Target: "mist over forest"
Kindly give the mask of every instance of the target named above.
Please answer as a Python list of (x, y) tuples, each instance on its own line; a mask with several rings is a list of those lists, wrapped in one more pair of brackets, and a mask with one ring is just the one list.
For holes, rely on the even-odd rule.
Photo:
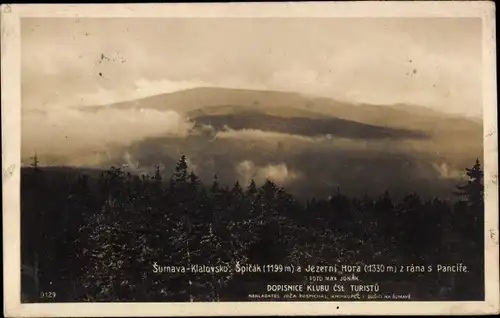
[(42, 166), (70, 166), (83, 168), (106, 169), (113, 164), (133, 173), (151, 173), (159, 165), (164, 175), (170, 174), (180, 153), (186, 154), (191, 168), (199, 173), (201, 179), (208, 183), (216, 173), (222, 184), (230, 184), (235, 180), (247, 186), (252, 178), (261, 185), (267, 178), (281, 184), (294, 194), (302, 197), (323, 196), (338, 187), (351, 194), (374, 193), (381, 188), (391, 190), (397, 197), (416, 190), (424, 196), (449, 196), (450, 191), (461, 177), (460, 170), (482, 154), (482, 124), (476, 120), (438, 112), (421, 106), (403, 105), (378, 106), (340, 102), (331, 99), (286, 92), (215, 88), (196, 88), (117, 104), (71, 108), (56, 112), (27, 112), (23, 116), (23, 164), (28, 165), (36, 151)]

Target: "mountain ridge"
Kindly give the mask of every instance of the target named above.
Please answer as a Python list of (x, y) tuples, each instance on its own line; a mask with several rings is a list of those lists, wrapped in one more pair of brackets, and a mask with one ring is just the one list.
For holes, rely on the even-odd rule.
[(218, 87), (197, 87), (148, 97), (125, 102), (120, 102), (107, 105), (79, 107), (83, 112), (95, 112), (112, 109), (124, 110), (129, 109), (153, 109), (159, 111), (173, 111), (185, 117), (190, 118), (196, 113), (200, 114), (212, 110), (219, 115), (242, 114), (242, 111), (258, 111), (264, 114), (282, 117), (295, 117), (299, 115), (313, 118), (334, 117), (340, 119), (353, 121), (363, 124), (390, 128), (422, 131), (437, 138), (447, 139), (451, 138), (466, 139), (470, 136), (477, 138), (482, 138), (482, 122), (454, 114), (450, 114), (423, 106), (413, 106), (404, 104), (382, 105), (375, 106), (370, 104), (341, 102), (334, 99), (293, 92), (222, 88)]
[[(425, 112), (434, 116), (450, 118), (463, 118), (470, 119), (467, 117), (448, 113), (420, 105), (413, 105), (402, 103), (389, 104), (385, 105), (341, 101), (333, 98), (327, 97), (288, 91), (234, 88), (211, 87), (208, 86), (184, 89), (172, 92), (153, 95), (132, 100), (103, 105), (91, 106), (82, 106), (77, 109), (87, 111), (97, 111), (109, 108), (121, 109), (134, 108), (148, 108), (160, 110), (174, 110), (182, 113), (186, 113), (198, 108), (205, 107), (226, 105), (251, 106), (258, 107), (265, 102), (270, 102), (274, 105), (267, 105), (265, 106), (284, 107), (297, 107), (310, 110), (315, 109), (321, 110), (322, 115), (328, 115), (329, 111), (325, 110), (323, 106), (334, 106), (335, 110), (341, 110), (345, 111), (345, 107), (357, 108), (363, 110), (372, 109), (380, 110), (385, 109), (400, 112), (411, 112), (417, 114)], [(240, 105), (233, 102), (235, 98), (239, 98)], [(184, 105), (178, 105), (179, 102)], [(184, 110), (181, 106), (185, 106)]]

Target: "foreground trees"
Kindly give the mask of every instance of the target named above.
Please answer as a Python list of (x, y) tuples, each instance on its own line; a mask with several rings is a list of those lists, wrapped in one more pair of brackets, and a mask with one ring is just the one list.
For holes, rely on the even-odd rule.
[[(45, 172), (36, 166), (23, 176), (22, 224), (23, 263), (36, 264), (39, 278), (36, 284), (59, 290), (59, 301), (211, 301), (245, 299), (249, 282), (282, 281), (293, 279), (288, 273), (238, 275), (233, 272), (198, 273), (194, 272), (154, 273), (152, 264), (190, 267), (194, 265), (226, 265), (232, 268), (238, 263), (311, 265), (320, 264), (362, 264), (369, 263), (392, 264), (433, 264), (443, 262), (467, 262), (472, 269), (471, 275), (441, 277), (432, 275), (418, 277), (419, 281), (437, 282), (451, 286), (450, 292), (462, 297), (481, 297), (483, 253), (483, 174), (479, 161), (466, 172), (469, 180), (459, 188), (460, 201), (453, 203), (438, 199), (422, 200), (417, 193), (408, 194), (401, 202), (393, 202), (388, 191), (377, 198), (350, 198), (337, 189), (328, 199), (313, 199), (303, 204), (274, 182), (266, 181), (260, 188), (252, 181), (246, 189), (236, 182), (231, 188), (220, 185), (216, 175), (211, 185), (205, 186), (188, 167), (186, 157), (182, 155), (170, 179), (164, 180), (158, 167), (152, 176), (133, 176), (114, 166), (95, 180), (83, 175), (71, 180), (62, 175), (54, 176), (51, 182), (46, 181)], [(38, 289), (31, 287), (31, 299), (38, 301)]]

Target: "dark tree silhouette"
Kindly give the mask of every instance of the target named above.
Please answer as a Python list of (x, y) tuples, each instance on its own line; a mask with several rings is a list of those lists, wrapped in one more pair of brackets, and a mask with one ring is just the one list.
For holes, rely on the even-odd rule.
[(466, 168), (466, 174), (469, 179), (465, 184), (457, 186), (458, 190), (457, 194), (461, 196), (465, 197), (469, 205), (476, 208), (482, 206), (484, 203), (484, 183), (483, 185), (484, 173), (478, 158), (475, 163), (471, 168)]
[[(32, 166), (22, 170), (21, 230), (22, 260), (25, 271), (22, 280), (23, 300), (40, 302), (39, 293), (41, 286), (50, 286), (61, 295), (57, 301), (201, 301), (246, 300), (248, 293), (255, 292), (255, 286), (269, 282), (296, 282), (304, 277), (282, 272), (238, 274), (234, 271), (237, 264), (323, 265), (467, 263), (471, 273), (464, 274), (380, 273), (360, 274), (360, 280), (394, 283), (394, 279), (411, 281), (415, 287), (413, 299), (423, 300), (440, 299), (446, 300), (457, 299), (480, 300), (483, 294), (484, 234), (483, 172), (479, 161), (471, 168), (466, 169), (467, 183), (458, 186), (460, 199), (454, 202), (438, 198), (425, 199), (416, 193), (408, 193), (399, 203), (387, 191), (373, 198), (366, 194), (360, 198), (350, 196), (338, 189), (327, 198), (311, 198), (304, 202), (299, 201), (284, 188), (270, 180), (258, 185), (253, 179), (248, 186), (236, 182), (229, 188), (215, 176), (211, 184), (205, 185), (197, 174), (189, 169), (187, 157), (182, 154), (169, 179), (157, 165), (151, 174), (134, 175), (114, 166), (95, 177), (73, 170), (56, 171), (40, 167), (36, 155)], [(197, 265), (226, 266), (231, 270), (202, 272), (189, 269)], [(186, 271), (157, 272), (153, 265), (163, 267), (185, 267)], [(390, 291), (405, 293), (408, 287), (395, 287)]]

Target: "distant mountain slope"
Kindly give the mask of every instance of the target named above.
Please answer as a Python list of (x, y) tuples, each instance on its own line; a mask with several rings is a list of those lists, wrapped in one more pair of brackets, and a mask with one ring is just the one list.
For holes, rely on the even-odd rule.
[(482, 144), (478, 146), (478, 139), (483, 140), (483, 129), (481, 121), (443, 113), (426, 107), (402, 104), (390, 105), (372, 105), (341, 102), (328, 98), (307, 95), (290, 92), (206, 87), (201, 87), (124, 102), (109, 105), (80, 108), (85, 111), (95, 112), (104, 109), (119, 109), (142, 108), (166, 111), (171, 110), (189, 118), (200, 117), (208, 115), (226, 115), (237, 114), (244, 115), (250, 111), (285, 118), (293, 117), (322, 118), (334, 117), (363, 124), (395, 129), (413, 130), (431, 137), (436, 145), (442, 145), (454, 154), (462, 152), (462, 148), (468, 148), (474, 153), (482, 152)]
[[(81, 149), (62, 158), (45, 161), (62, 166), (67, 162), (87, 163), (98, 168), (126, 164), (134, 171), (149, 171), (160, 163), (169, 172), (182, 153), (187, 155), (190, 165), (205, 182), (210, 182), (216, 172), (221, 183), (233, 183), (237, 179), (243, 184), (251, 178), (273, 178), (296, 194), (307, 196), (326, 195), (338, 187), (350, 192), (361, 194), (365, 192), (378, 193), (386, 189), (403, 194), (412, 190), (429, 196), (438, 195), (445, 196), (452, 193), (455, 185), (462, 176), (464, 168), (469, 166), (483, 154), (483, 130), (481, 122), (442, 113), (425, 107), (400, 104), (383, 106), (345, 103), (331, 99), (286, 92), (215, 88), (196, 88), (132, 101), (100, 106), (81, 108), (85, 112), (96, 112), (91, 118), (103, 118), (98, 115), (101, 110), (154, 109), (161, 111), (173, 111), (181, 115), (181, 120), (189, 120), (195, 128), (183, 134), (143, 133), (137, 128), (137, 135), (132, 142), (106, 146), (101, 154)], [(138, 112), (102, 112), (101, 116), (116, 116), (120, 119)], [(127, 129), (128, 120), (123, 120), (123, 128)], [(327, 138), (308, 138), (323, 135)]]
[(290, 107), (264, 106), (258, 105), (247, 106), (235, 105), (221, 105), (219, 106), (209, 106), (200, 108), (187, 112), (187, 117), (191, 119), (199, 117), (214, 115), (244, 114), (264, 114), (283, 118), (296, 117), (303, 117), (315, 119), (327, 118), (331, 116), (305, 109)]
[(288, 113), (301, 111), (313, 116), (332, 116), (343, 119), (357, 121), (361, 123), (411, 129), (416, 128), (431, 128), (437, 121), (448, 120), (450, 124), (445, 124), (446, 127), (457, 126), (461, 127), (469, 125), (478, 126), (478, 123), (468, 119), (443, 113), (426, 107), (401, 104), (393, 105), (374, 105), (347, 103), (328, 98), (307, 95), (291, 92), (254, 90), (248, 89), (235, 89), (211, 87), (201, 87), (148, 97), (132, 101), (122, 102), (110, 105), (81, 107), (86, 111), (96, 111), (109, 108), (121, 109), (136, 108), (147, 108), (161, 110), (172, 110), (185, 115), (195, 110), (208, 109), (215, 106), (224, 108), (227, 113), (243, 111), (249, 108), (273, 115), (278, 115), (284, 117), (289, 117)]
[(228, 128), (235, 130), (248, 129), (257, 129), (262, 131), (286, 133), (295, 135), (316, 136), (332, 135), (341, 137), (357, 139), (380, 139), (384, 138), (399, 139), (407, 138), (411, 139), (416, 138), (427, 138), (425, 134), (417, 131), (380, 127), (332, 117), (320, 118), (294, 117), (286, 118), (253, 112), (247, 112), (239, 114), (215, 115), (202, 116), (193, 118), (193, 121), (198, 125), (210, 125), (218, 131)]
[[(340, 102), (332, 99), (289, 92), (207, 87), (201, 87), (174, 92), (116, 104), (81, 108), (85, 111), (94, 112), (105, 109), (129, 109), (148, 108), (163, 111), (171, 110), (200, 123), (211, 122), (207, 116), (216, 116), (212, 122), (223, 126), (222, 119), (232, 120), (233, 126), (248, 119), (248, 113), (255, 113), (282, 118), (299, 117), (303, 118), (328, 121), (332, 118), (385, 128), (408, 131), (428, 136), (427, 142), (411, 143), (407, 145), (413, 151), (430, 153), (438, 156), (441, 160), (448, 159), (461, 164), (482, 153), (483, 127), (481, 121), (443, 113), (426, 107), (402, 104), (388, 105), (371, 105)], [(318, 132), (329, 131), (320, 122), (311, 122), (313, 126), (318, 127)], [(298, 130), (286, 127), (279, 131)], [(257, 122), (258, 127), (266, 126)], [(281, 125), (283, 119), (277, 119)], [(337, 133), (343, 129), (337, 128)], [(387, 148), (393, 147), (387, 143)], [(248, 127), (246, 124), (239, 127)]]
[(185, 114), (193, 110), (212, 106), (233, 105), (236, 107), (247, 106), (251, 106), (254, 108), (278, 107), (295, 108), (304, 108), (304, 101), (308, 100), (300, 94), (287, 92), (267, 91), (239, 89), (216, 88), (208, 87), (201, 87), (148, 97), (132, 101), (122, 102), (116, 104), (81, 108), (90, 111), (96, 111), (100, 109), (107, 108), (127, 109), (128, 108), (148, 108), (162, 110), (172, 110), (182, 114)]

